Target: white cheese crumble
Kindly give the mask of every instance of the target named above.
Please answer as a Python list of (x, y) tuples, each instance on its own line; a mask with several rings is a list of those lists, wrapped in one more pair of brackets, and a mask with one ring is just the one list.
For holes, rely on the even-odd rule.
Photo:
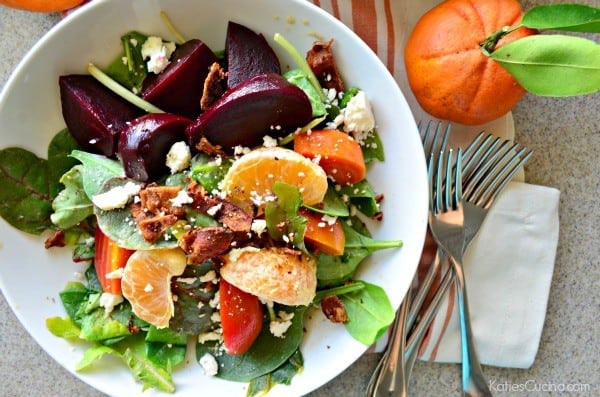
[(289, 328), (292, 324), (292, 320), (294, 316), (294, 313), (288, 313), (284, 311), (278, 311), (278, 317), (270, 322), (269, 327), (269, 331), (276, 337), (283, 338), (285, 334)]
[(199, 281), (203, 283), (211, 282), (214, 284), (216, 284), (218, 282), (218, 278), (216, 272), (213, 270), (211, 270), (199, 277)]
[(375, 120), (371, 106), (364, 92), (360, 91), (349, 101), (343, 113), (344, 115), (344, 131), (353, 133), (355, 138), (359, 144), (363, 143), (367, 133), (374, 129), (375, 125)]
[(132, 182), (128, 182), (124, 185), (115, 187), (106, 192), (92, 196), (92, 201), (98, 208), (107, 211), (120, 208), (124, 208), (131, 197), (137, 195), (142, 187)]
[(263, 137), (263, 146), (267, 148), (272, 148), (277, 146), (277, 140), (267, 135)]
[(210, 353), (206, 353), (200, 358), (199, 362), (204, 371), (206, 375), (211, 376), (215, 376), (218, 372), (218, 364), (214, 356), (213, 357)]
[(148, 71), (157, 74), (163, 71), (169, 63), (169, 59), (176, 48), (174, 42), (163, 42), (161, 37), (151, 36), (142, 44), (141, 53), (143, 59), (150, 58), (147, 62), (147, 67)]
[(123, 296), (119, 294), (112, 294), (107, 292), (103, 292), (100, 298), (99, 303), (100, 306), (105, 308), (105, 313), (107, 314), (111, 313), (116, 306), (123, 302)]
[(260, 236), (266, 229), (266, 220), (264, 219), (253, 219), (251, 226), (251, 229), (256, 235)]
[(193, 197), (189, 196), (187, 192), (183, 190), (180, 190), (175, 198), (169, 200), (171, 203), (173, 207), (181, 207), (185, 204), (189, 204), (193, 202)]
[(124, 268), (119, 268), (115, 270), (106, 274), (105, 277), (107, 279), (121, 279), (123, 276)]
[(153, 291), (154, 289), (154, 287), (149, 283), (144, 287), (144, 291), (148, 293)]
[(170, 149), (166, 157), (166, 165), (170, 170), (172, 174), (183, 170), (189, 167), (191, 159), (191, 151), (188, 145), (185, 142), (181, 141), (173, 144)]

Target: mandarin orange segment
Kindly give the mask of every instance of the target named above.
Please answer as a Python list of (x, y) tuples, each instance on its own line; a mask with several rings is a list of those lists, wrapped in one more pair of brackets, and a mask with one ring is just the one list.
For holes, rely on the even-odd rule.
[(124, 269), (121, 285), (123, 296), (131, 303), (133, 312), (140, 318), (159, 328), (167, 328), (175, 310), (170, 285), (171, 278), (182, 274), (187, 264), (186, 256), (181, 249), (162, 249), (160, 250), (136, 251), (129, 259)]
[(322, 201), (327, 190), (327, 177), (323, 169), (318, 165), (300, 154), (289, 149), (277, 147), (254, 150), (244, 155), (235, 161), (224, 178), (222, 184), (223, 191), (234, 201), (245, 203), (253, 203), (258, 206), (262, 205), (267, 197), (273, 194), (272, 189), (275, 182), (279, 181), (293, 185), (300, 190), (304, 204), (313, 205)]

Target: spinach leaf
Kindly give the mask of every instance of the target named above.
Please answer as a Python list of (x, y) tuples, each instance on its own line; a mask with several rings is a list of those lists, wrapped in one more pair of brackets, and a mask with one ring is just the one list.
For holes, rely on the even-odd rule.
[(312, 107), (312, 117), (320, 117), (326, 115), (327, 112), (324, 104), (321, 99), (321, 95), (310, 81), (308, 76), (301, 69), (293, 69), (286, 72), (283, 76), (287, 81), (301, 89), (307, 95)]
[(291, 326), (286, 332), (283, 338), (275, 337), (269, 330), (269, 320), (267, 315), (261, 332), (249, 351), (237, 356), (222, 354), (219, 344), (206, 342), (204, 344), (198, 343), (196, 347), (196, 356), (198, 361), (206, 353), (212, 354), (216, 359), (219, 365), (219, 372), (217, 376), (224, 379), (233, 381), (246, 382), (269, 373), (281, 366), (298, 348), (304, 334), (303, 327), (303, 316), (308, 306), (288, 307), (286, 311), (293, 310), (294, 315)]
[(192, 159), (191, 171), (190, 176), (205, 188), (207, 192), (212, 192), (219, 189), (219, 183), (220, 183), (231, 166), (231, 162), (227, 161), (216, 160), (205, 154), (199, 154)]
[(146, 342), (146, 354), (149, 361), (158, 366), (166, 369), (174, 367), (182, 363), (185, 360), (187, 345), (175, 345), (167, 343), (155, 342)]
[(302, 355), (299, 349), (283, 363), (283, 364), (272, 372), (251, 380), (248, 386), (246, 397), (250, 397), (263, 396), (267, 393), (277, 384), (282, 384), (289, 385), (292, 379), (296, 374), (301, 372), (304, 364)]
[(278, 181), (274, 183), (272, 190), (277, 197), (277, 201), (268, 202), (265, 208), (265, 217), (268, 231), (270, 236), (275, 240), (289, 242), (293, 243), (295, 247), (302, 250), (306, 250), (304, 243), (304, 237), (307, 221), (304, 217), (298, 214), (302, 199), (299, 189), (295, 186)]
[[(48, 147), (48, 157), (49, 177), (50, 181), (59, 181), (63, 174), (69, 170), (79, 162), (70, 156), (73, 150), (77, 150), (79, 148), (77, 143), (70, 133), (67, 129), (63, 129), (56, 134), (51, 141)], [(51, 196), (55, 198), (60, 190), (60, 185), (52, 182), (52, 188), (56, 190), (51, 191)]]
[(153, 325), (151, 325), (148, 330), (145, 337), (145, 342), (155, 342), (168, 344), (179, 345), (186, 345), (187, 341), (188, 335), (180, 333), (174, 331), (169, 328), (157, 328)]
[[(131, 212), (128, 206), (124, 208), (111, 210), (106, 211), (94, 206), (94, 212), (97, 218), (98, 224), (106, 235), (112, 240), (122, 247), (134, 250), (160, 248), (173, 248), (177, 246), (177, 240), (172, 238), (171, 234), (166, 233), (153, 243), (146, 241), (140, 232), (136, 222), (132, 217)], [(135, 182), (134, 180), (118, 177), (106, 180), (96, 193), (99, 194), (106, 192), (118, 186), (123, 186), (128, 182)], [(84, 174), (84, 185), (85, 183), (85, 172)]]
[(348, 216), (350, 212), (346, 203), (335, 190), (335, 187), (330, 185), (322, 202), (317, 206), (304, 206), (316, 212), (336, 217), (344, 217)]
[(383, 143), (376, 129), (373, 129), (367, 136), (365, 140), (361, 145), (362, 150), (365, 163), (368, 164), (376, 160), (381, 161), (385, 161), (385, 156), (383, 147)]
[(87, 304), (90, 292), (82, 283), (76, 282), (69, 282), (63, 290), (59, 294), (63, 306), (69, 317), (77, 327), (82, 327), (82, 317), (84, 314), (81, 308)]
[(122, 85), (135, 93), (141, 93), (143, 82), (147, 75), (147, 68), (141, 53), (142, 44), (147, 40), (148, 36), (142, 33), (135, 31), (131, 31), (121, 37), (121, 41), (123, 49), (119, 56), (107, 67), (106, 74)]
[(99, 190), (109, 179), (124, 176), (124, 170), (120, 162), (108, 158), (104, 156), (85, 152), (78, 150), (71, 152), (71, 156), (80, 161), (83, 165), (82, 178), (84, 191), (90, 199), (97, 194)]
[(51, 220), (55, 225), (61, 229), (68, 229), (78, 224), (89, 216), (93, 214), (93, 204), (83, 190), (82, 165), (76, 165), (61, 177), (60, 182), (66, 187), (60, 191), (52, 203), (52, 207), (54, 211), (51, 215)]
[(218, 288), (212, 281), (212, 277), (206, 277), (209, 272), (215, 272), (213, 261), (205, 261), (202, 265), (187, 266), (182, 275), (173, 279), (171, 285), (172, 292), (177, 298), (174, 302), (174, 315), (169, 324), (170, 330), (180, 334), (196, 335), (213, 330), (217, 325), (210, 319), (215, 310), (209, 303), (214, 297)]
[(365, 179), (353, 185), (341, 187), (338, 192), (342, 197), (347, 197), (352, 204), (356, 206), (358, 210), (367, 216), (370, 217), (381, 211), (379, 205), (376, 199), (376, 195), (368, 181)]
[(370, 251), (370, 253), (381, 249), (398, 248), (402, 246), (403, 242), (400, 240), (377, 240), (360, 233), (350, 226), (343, 222), (342, 225), (343, 226), (346, 239), (345, 248), (364, 248)]
[(358, 341), (366, 345), (371, 345), (380, 338), (394, 320), (395, 313), (387, 295), (381, 287), (362, 281), (356, 281), (364, 284), (365, 288), (360, 289), (354, 292), (340, 295), (340, 298), (344, 303), (349, 320), (345, 324), (347, 331)]

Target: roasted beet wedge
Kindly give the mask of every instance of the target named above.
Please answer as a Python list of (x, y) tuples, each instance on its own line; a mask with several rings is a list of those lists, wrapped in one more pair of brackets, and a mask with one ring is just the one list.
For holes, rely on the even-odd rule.
[(118, 153), (122, 161), (125, 170), (126, 176), (144, 182), (152, 180), (169, 171), (166, 165), (166, 156), (173, 144), (180, 141), (185, 141), (185, 128), (190, 124), (190, 120), (181, 116), (165, 113), (160, 114), (149, 114), (133, 120), (121, 133), (118, 145)]
[(281, 69), (279, 61), (276, 55), (262, 34), (258, 34), (245, 26), (234, 22), (229, 22), (227, 30), (225, 49), (227, 58), (228, 82), (228, 88), (232, 88), (238, 84), (250, 78), (260, 74), (272, 73), (281, 74)]
[(172, 55), (169, 65), (159, 74), (149, 74), (143, 83), (142, 94), (143, 98), (166, 112), (180, 115), (192, 119), (196, 118), (200, 112), (200, 102), (206, 77), (212, 64), (217, 61), (217, 57), (207, 45), (200, 40), (194, 39), (186, 42), (177, 48)]
[(187, 127), (186, 132), (191, 147), (195, 147), (202, 137), (206, 137), (212, 144), (221, 146), (225, 152), (231, 153), (236, 146), (252, 147), (261, 144), (264, 136), (279, 137), (308, 123), (312, 117), (311, 105), (306, 95), (302, 90), (288, 82), (281, 76), (275, 74), (263, 74), (251, 78), (229, 90), (194, 122)]
[(67, 127), (71, 134), (80, 146), (86, 151), (105, 155), (111, 158), (116, 152), (120, 129), (125, 128), (125, 123), (143, 114), (141, 110), (127, 102), (109, 90), (90, 75), (66, 75), (59, 77), (59, 83), (63, 117)]

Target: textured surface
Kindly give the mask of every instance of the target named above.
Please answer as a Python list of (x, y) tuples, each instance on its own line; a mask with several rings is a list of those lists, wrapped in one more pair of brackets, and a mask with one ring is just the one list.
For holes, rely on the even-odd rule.
[[(519, 370), (485, 367), (484, 371), (490, 382), (495, 395), (510, 396), (549, 396), (553, 395), (600, 396), (600, 321), (600, 247), (597, 237), (600, 233), (600, 178), (600, 92), (589, 96), (563, 99), (543, 98), (529, 95), (513, 110), (517, 141), (535, 151), (526, 168), (527, 182), (556, 187), (561, 191), (560, 214), (560, 238), (546, 322), (537, 359), (530, 370)], [(0, 396), (103, 396), (73, 377), (49, 357), (25, 331), (2, 297), (0, 301)], [(0, 65), (0, 81), (2, 86), (19, 61), (41, 36), (59, 20), (59, 15), (35, 14), (11, 10), (0, 6), (0, 52), (4, 58)], [(410, 385), (410, 396), (444, 396), (460, 394), (460, 366), (417, 363)], [(370, 375), (378, 360), (378, 354), (367, 354), (332, 382), (309, 395), (313, 397), (338, 396), (343, 393), (346, 397), (363, 396)], [(524, 1), (526, 10), (533, 5), (551, 1)], [(599, 0), (577, 1), (600, 7)], [(584, 392), (558, 393), (571, 387)]]

